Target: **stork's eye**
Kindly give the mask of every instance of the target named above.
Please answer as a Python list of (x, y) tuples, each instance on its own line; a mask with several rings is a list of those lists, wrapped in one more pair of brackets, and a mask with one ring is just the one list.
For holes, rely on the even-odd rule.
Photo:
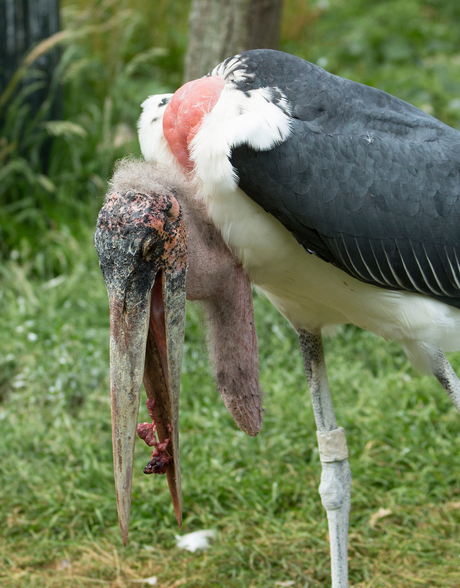
[(145, 260), (149, 261), (151, 258), (155, 253), (158, 247), (158, 243), (154, 237), (151, 237), (145, 241), (142, 247), (142, 255)]
[(180, 206), (178, 202), (174, 196), (170, 194), (170, 207), (167, 209), (166, 214), (168, 218), (172, 221), (174, 221), (178, 219), (180, 212)]

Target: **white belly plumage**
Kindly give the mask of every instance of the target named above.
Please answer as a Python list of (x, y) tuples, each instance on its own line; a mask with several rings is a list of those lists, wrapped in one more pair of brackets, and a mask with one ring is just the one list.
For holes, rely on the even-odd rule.
[(384, 289), (359, 281), (337, 268), (306, 252), (287, 229), (278, 221), (245, 195), (239, 188), (231, 193), (215, 193), (205, 199), (209, 215), (221, 232), (228, 245), (242, 263), (252, 280), (279, 311), (294, 327), (315, 331), (336, 324), (351, 323), (385, 338), (400, 341), (414, 365), (420, 369), (427, 368), (426, 348), (440, 348), (446, 351), (460, 350), (460, 310), (419, 294)]

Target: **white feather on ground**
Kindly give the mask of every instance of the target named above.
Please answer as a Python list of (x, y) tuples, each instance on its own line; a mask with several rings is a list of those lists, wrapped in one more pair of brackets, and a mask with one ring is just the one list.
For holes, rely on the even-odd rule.
[(176, 534), (177, 547), (193, 552), (200, 550), (206, 550), (209, 546), (209, 540), (216, 538), (216, 532), (213, 530), (202, 530), (180, 536)]
[(153, 577), (143, 579), (135, 580), (131, 580), (131, 582), (136, 583), (140, 583), (147, 584), (151, 586), (153, 586), (157, 584), (157, 577), (155, 576), (151, 576)]

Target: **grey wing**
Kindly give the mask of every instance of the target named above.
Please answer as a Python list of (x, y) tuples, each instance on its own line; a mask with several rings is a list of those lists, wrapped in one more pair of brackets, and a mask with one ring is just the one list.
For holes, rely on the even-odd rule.
[[(435, 120), (434, 129), (413, 129), (399, 137), (397, 120), (391, 133), (375, 131), (358, 118), (351, 132), (345, 132), (338, 124), (327, 132), (311, 122), (293, 119), (293, 133), (287, 140), (270, 151), (258, 152), (244, 145), (232, 150), (231, 161), (239, 176), (239, 185), (245, 193), (278, 219), (308, 251), (337, 266), (359, 280), (383, 287), (418, 292), (460, 308), (460, 134)], [(427, 116), (421, 112), (422, 122)]]

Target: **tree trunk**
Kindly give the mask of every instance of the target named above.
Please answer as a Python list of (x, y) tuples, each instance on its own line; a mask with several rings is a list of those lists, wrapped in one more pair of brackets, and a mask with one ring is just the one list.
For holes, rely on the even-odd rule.
[(250, 49), (261, 48), (270, 48), (274, 49), (278, 47), (280, 32), (280, 23), (283, 0), (193, 0), (190, 15), (190, 27), (188, 48), (185, 61), (184, 82), (203, 76), (224, 59), (233, 55)]

